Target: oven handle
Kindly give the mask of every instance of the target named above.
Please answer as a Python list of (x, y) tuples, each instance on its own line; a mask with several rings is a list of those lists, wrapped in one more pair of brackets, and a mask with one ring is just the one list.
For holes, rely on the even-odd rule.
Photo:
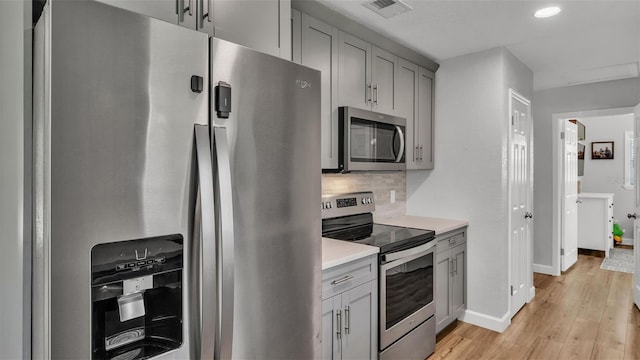
[(401, 251), (385, 254), (382, 255), (382, 260), (383, 264), (387, 264), (396, 260), (403, 259), (410, 257), (412, 258), (417, 258), (426, 254), (433, 251), (436, 241), (434, 240), (416, 247)]

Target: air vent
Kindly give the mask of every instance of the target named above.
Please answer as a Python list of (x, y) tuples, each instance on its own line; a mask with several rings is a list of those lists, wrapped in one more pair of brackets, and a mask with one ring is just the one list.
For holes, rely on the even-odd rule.
[(366, 7), (375, 12), (381, 16), (385, 18), (389, 18), (406, 12), (413, 9), (409, 5), (404, 2), (400, 0), (376, 0), (374, 1), (368, 1), (362, 5)]

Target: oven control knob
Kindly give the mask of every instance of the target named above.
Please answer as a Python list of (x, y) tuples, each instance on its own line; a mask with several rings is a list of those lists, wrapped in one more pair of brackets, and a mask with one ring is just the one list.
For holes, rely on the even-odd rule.
[(372, 199), (371, 198), (367, 198), (367, 203), (370, 204), (372, 203)]
[(363, 205), (366, 204), (366, 198), (362, 198), (361, 201), (361, 202)]
[(321, 209), (324, 210), (325, 208), (325, 204), (323, 201), (321, 204)]
[(327, 202), (326, 205), (327, 208), (330, 209), (332, 208), (332, 203), (331, 202)]

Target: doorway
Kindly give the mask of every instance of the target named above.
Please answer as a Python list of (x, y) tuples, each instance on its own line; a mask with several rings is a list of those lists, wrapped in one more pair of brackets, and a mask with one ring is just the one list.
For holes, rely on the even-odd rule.
[[(580, 193), (596, 193), (600, 194), (609, 193), (615, 193), (619, 196), (614, 196), (615, 212), (609, 226), (613, 227), (613, 221), (621, 221), (626, 220), (627, 205), (624, 200), (631, 196), (623, 194), (625, 190), (624, 178), (622, 174), (625, 151), (624, 132), (621, 128), (614, 140), (613, 136), (592, 127), (590, 134), (589, 126), (585, 126), (586, 138), (584, 145), (585, 177), (578, 177)], [(574, 229), (568, 229), (567, 226), (578, 226), (575, 222), (568, 223), (563, 215), (567, 193), (564, 189), (568, 179), (564, 171), (565, 155), (563, 148), (564, 139), (562, 134), (565, 130), (566, 119), (577, 119), (582, 122), (602, 121), (623, 116), (633, 116), (633, 108), (616, 108), (600, 110), (553, 114), (553, 133), (552, 150), (554, 155), (553, 160), (553, 208), (552, 225), (553, 229), (552, 248), (552, 265), (550, 275), (560, 275), (563, 270), (562, 261), (562, 254), (571, 251), (562, 247), (567, 233), (571, 234)], [(607, 143), (611, 141), (615, 142), (614, 157), (617, 161), (602, 159), (592, 159), (591, 149), (593, 143)], [(598, 181), (584, 181), (589, 175), (590, 170), (600, 175)], [(633, 230), (627, 233), (632, 238)], [(580, 207), (580, 195), (577, 200)], [(578, 228), (574, 233), (579, 234)], [(579, 240), (577, 246), (581, 247)]]

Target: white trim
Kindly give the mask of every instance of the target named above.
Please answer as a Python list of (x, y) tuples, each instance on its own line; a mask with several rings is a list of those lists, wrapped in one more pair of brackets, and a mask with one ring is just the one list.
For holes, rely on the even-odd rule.
[(596, 117), (622, 115), (631, 114), (635, 111), (633, 107), (626, 107), (622, 108), (615, 108), (552, 114), (552, 205), (552, 243), (551, 256), (552, 262), (551, 266), (552, 270), (551, 275), (559, 276), (561, 274), (560, 267), (561, 266), (560, 255), (562, 231), (561, 210), (561, 204), (562, 198), (560, 193), (562, 185), (562, 161), (563, 157), (561, 153), (560, 140), (560, 134), (562, 131), (563, 120), (573, 118)]
[(504, 332), (511, 323), (510, 315), (509, 311), (504, 315), (500, 318), (495, 317), (480, 313), (467, 309), (462, 315), (460, 320), (467, 323), (485, 328), (493, 331), (500, 332), (500, 333)]
[(548, 265), (536, 264), (534, 262), (533, 267), (533, 272), (538, 273), (555, 276), (559, 276), (560, 274), (554, 272), (554, 268), (552, 266)]
[(632, 246), (634, 245), (634, 241), (633, 238), (623, 237), (622, 240), (621, 244), (624, 245), (628, 245)]
[[(627, 190), (635, 190), (635, 184), (631, 184), (631, 177), (635, 177), (635, 164), (633, 171), (630, 172), (630, 160), (632, 149), (635, 153), (634, 144), (635, 140), (634, 131), (624, 131), (624, 160), (623, 164), (624, 168), (624, 183), (622, 187)], [(633, 182), (637, 181), (635, 178)], [(633, 154), (636, 156), (638, 154)]]
[(527, 303), (530, 303), (535, 297), (535, 286), (532, 285), (529, 290), (529, 296), (527, 300)]
[[(507, 184), (508, 188), (507, 193), (507, 206), (506, 210), (508, 215), (507, 234), (507, 240), (508, 266), (507, 270), (508, 276), (508, 284), (513, 286), (512, 271), (512, 260), (511, 256), (512, 252), (511, 243), (512, 216), (511, 205), (512, 183), (512, 172), (510, 167), (512, 162), (513, 134), (512, 127), (513, 123), (511, 118), (513, 114), (512, 100), (519, 101), (527, 107), (527, 117), (529, 126), (528, 133), (527, 152), (529, 168), (529, 185), (527, 191), (527, 207), (526, 211), (533, 213), (533, 187), (534, 183), (533, 174), (533, 122), (531, 101), (526, 98), (513, 89), (509, 87), (508, 96), (508, 113), (506, 118), (507, 122), (507, 139), (508, 143), (507, 160)], [(533, 232), (534, 224), (532, 220), (529, 224), (529, 232), (526, 247), (528, 253), (526, 257), (530, 261), (526, 264), (527, 270), (527, 277), (525, 283), (525, 287), (533, 287), (533, 272), (532, 268), (533, 258)], [(512, 307), (512, 295), (507, 292), (509, 313), (512, 314), (518, 313)]]

